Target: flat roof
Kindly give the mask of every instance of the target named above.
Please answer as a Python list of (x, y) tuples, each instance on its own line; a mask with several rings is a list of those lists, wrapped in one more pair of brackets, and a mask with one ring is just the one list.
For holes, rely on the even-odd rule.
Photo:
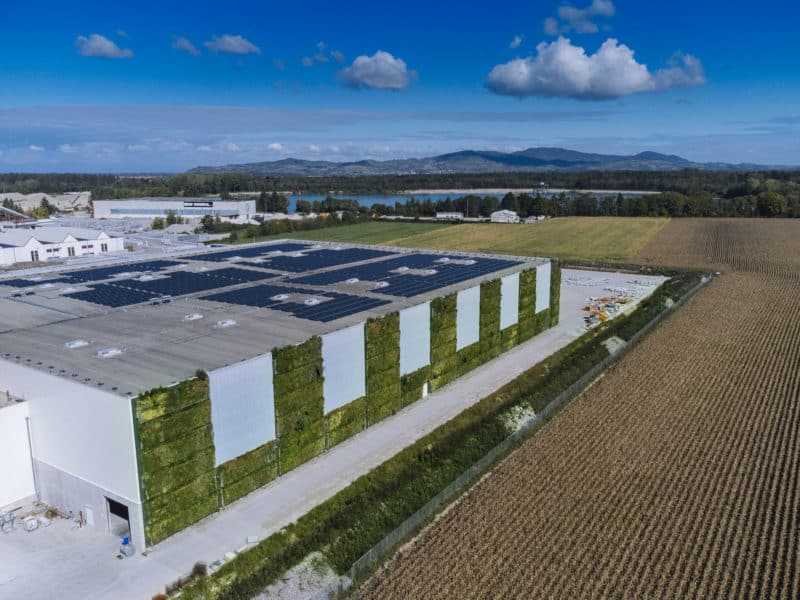
[[(0, 360), (11, 361), (126, 397), (192, 377), (198, 369), (210, 371), (255, 357), (282, 346), (294, 344), (379, 316), (547, 262), (547, 259), (288, 240), (195, 251), (158, 259), (44, 273), (40, 278), (0, 278)], [(97, 353), (111, 349), (122, 351), (103, 358)]]

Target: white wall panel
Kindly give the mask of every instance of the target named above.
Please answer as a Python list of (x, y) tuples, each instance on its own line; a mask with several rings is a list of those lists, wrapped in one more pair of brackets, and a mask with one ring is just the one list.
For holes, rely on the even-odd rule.
[(411, 373), (430, 364), (430, 303), (425, 303), (400, 311), (400, 375)]
[(457, 295), (457, 340), (456, 349), (460, 350), (479, 341), (480, 327), (480, 285), (466, 290), (459, 291)]
[[(13, 395), (22, 396), (27, 401), (31, 424), (33, 452), (35, 458), (65, 472), (134, 502), (140, 502), (131, 401), (111, 393), (7, 361), (0, 361), (0, 389), (8, 389)], [(114, 369), (113, 359), (109, 359), (107, 369)]]
[(364, 323), (322, 336), (322, 349), (324, 384), (324, 410), (326, 414), (355, 400), (366, 395), (365, 372), (365, 338)]
[(28, 404), (23, 402), (0, 409), (0, 509), (12, 503), (35, 494), (32, 465), (29, 447), (26, 418), (28, 414)]
[(501, 278), (501, 295), (500, 318), (500, 330), (504, 329), (518, 323), (519, 317), (519, 272), (514, 274)]
[(548, 308), (550, 304), (550, 290), (551, 268), (551, 263), (547, 263), (536, 267), (536, 297), (535, 312), (538, 313)]
[(211, 416), (214, 434), (216, 466), (226, 462), (275, 439), (275, 424), (272, 361), (271, 353), (259, 357), (209, 372), (209, 381), (211, 405)]

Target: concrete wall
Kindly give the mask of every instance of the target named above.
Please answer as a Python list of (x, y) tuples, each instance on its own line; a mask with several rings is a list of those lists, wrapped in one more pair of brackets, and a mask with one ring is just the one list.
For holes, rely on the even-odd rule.
[(400, 329), (400, 375), (408, 374), (430, 364), (430, 302), (421, 304), (399, 311)]
[(0, 389), (5, 389), (15, 396), (24, 398), (28, 406), (31, 428), (35, 473), (42, 501), (76, 513), (88, 505), (94, 508), (97, 527), (105, 528), (107, 523), (105, 502), (99, 502), (98, 498), (108, 496), (128, 506), (131, 516), (131, 533), (134, 540), (144, 541), (144, 531), (141, 513), (138, 472), (134, 438), (132, 406), (128, 399), (4, 360), (0, 360)]
[(24, 498), (34, 495), (35, 491), (26, 420), (28, 413), (28, 404), (24, 402), (0, 408), (0, 509)]
[(322, 349), (324, 385), (324, 414), (328, 413), (366, 395), (365, 354), (365, 340), (364, 323), (322, 336)]
[(501, 330), (518, 323), (519, 319), (519, 272), (514, 274), (501, 278), (501, 290), (500, 325)]
[(536, 297), (535, 312), (538, 313), (550, 307), (550, 285), (552, 265), (550, 262), (536, 267)]
[(217, 466), (275, 439), (275, 421), (272, 358), (271, 352), (259, 357), (209, 372), (209, 389), (211, 404), (211, 418), (214, 432), (215, 462)]
[(460, 350), (479, 341), (480, 329), (480, 285), (466, 290), (459, 291), (457, 295), (457, 313), (456, 317), (457, 335), (456, 349)]

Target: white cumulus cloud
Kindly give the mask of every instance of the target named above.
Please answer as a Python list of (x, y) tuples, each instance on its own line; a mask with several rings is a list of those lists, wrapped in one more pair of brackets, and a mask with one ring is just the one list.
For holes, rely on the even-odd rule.
[(281, 152), (284, 148), (283, 144), (277, 143), (271, 143), (266, 147), (271, 151)]
[(515, 35), (509, 45), (509, 48), (514, 49), (519, 48), (523, 41), (523, 36), (519, 35)]
[(212, 152), (213, 150), (211, 146), (207, 145), (201, 145), (197, 146), (196, 150), (200, 152)]
[(200, 51), (196, 48), (192, 42), (185, 37), (177, 37), (172, 44), (172, 48), (184, 51), (194, 56), (200, 56)]
[(544, 22), (544, 28), (546, 33), (553, 36), (574, 31), (578, 33), (595, 33), (599, 31), (599, 27), (595, 21), (596, 17), (613, 17), (616, 13), (616, 9), (612, 0), (593, 0), (591, 4), (584, 8), (579, 8), (569, 5), (561, 5), (558, 10), (558, 18), (548, 17)]
[(345, 62), (345, 56), (342, 51), (337, 50), (333, 50), (329, 52), (331, 53), (330, 54), (337, 63), (342, 64)]
[(402, 60), (385, 51), (378, 50), (373, 56), (360, 55), (353, 61), (352, 65), (339, 72), (339, 77), (346, 85), (358, 89), (365, 88), (399, 90), (405, 89), (418, 74), (414, 71), (408, 69), (406, 63)]
[(111, 58), (114, 59), (129, 58), (133, 56), (133, 51), (129, 49), (121, 49), (116, 43), (101, 35), (97, 34), (92, 34), (87, 37), (83, 36), (78, 36), (75, 43), (80, 56), (91, 57)]
[(76, 153), (78, 150), (78, 148), (70, 144), (61, 144), (58, 148), (60, 152), (67, 154)]
[(261, 49), (241, 35), (234, 35), (226, 34), (219, 36), (213, 36), (211, 40), (207, 41), (204, 45), (211, 50), (215, 52), (245, 55), (250, 54), (261, 54)]
[(308, 146), (308, 150), (312, 152), (320, 152), (320, 148), (319, 146), (315, 144), (312, 144)]
[(127, 146), (127, 150), (130, 152), (144, 152), (150, 150), (149, 146), (148, 146), (144, 144), (131, 144)]
[(637, 62), (632, 49), (612, 38), (605, 41), (595, 54), (588, 54), (584, 48), (572, 44), (569, 39), (562, 37), (551, 43), (543, 42), (538, 45), (536, 56), (520, 58), (495, 66), (487, 77), (487, 87), (499, 94), (521, 97), (530, 96), (561, 97), (595, 100), (611, 99), (643, 92), (660, 92), (671, 88), (697, 86), (707, 83), (702, 63), (696, 57), (686, 54), (676, 54), (671, 60), (667, 68), (651, 72), (646, 65)]
[(42, 152), (46, 149), (44, 147), (37, 145), (29, 145), (28, 149), (33, 152)]

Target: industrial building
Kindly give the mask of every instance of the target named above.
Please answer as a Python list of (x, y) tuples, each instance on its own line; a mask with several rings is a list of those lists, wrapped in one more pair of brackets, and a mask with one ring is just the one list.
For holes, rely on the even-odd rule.
[(36, 263), (56, 259), (65, 259), (87, 255), (96, 255), (124, 251), (124, 240), (122, 236), (113, 235), (101, 230), (80, 228), (49, 227), (17, 228), (0, 231), (0, 267), (13, 265), (19, 263)]
[(231, 201), (214, 198), (148, 197), (120, 200), (93, 200), (93, 217), (99, 219), (150, 219), (158, 217), (164, 218), (171, 212), (178, 217), (198, 220), (207, 215), (220, 218), (224, 220), (249, 220), (256, 212), (255, 200), (241, 200)]
[(83, 518), (88, 525), (115, 531), (125, 522), (138, 549), (149, 547), (213, 513), (555, 324), (558, 318), (560, 268), (544, 259), (283, 241), (110, 266), (52, 272), (35, 279), (0, 278), (0, 456), (0, 509), (29, 495)]

